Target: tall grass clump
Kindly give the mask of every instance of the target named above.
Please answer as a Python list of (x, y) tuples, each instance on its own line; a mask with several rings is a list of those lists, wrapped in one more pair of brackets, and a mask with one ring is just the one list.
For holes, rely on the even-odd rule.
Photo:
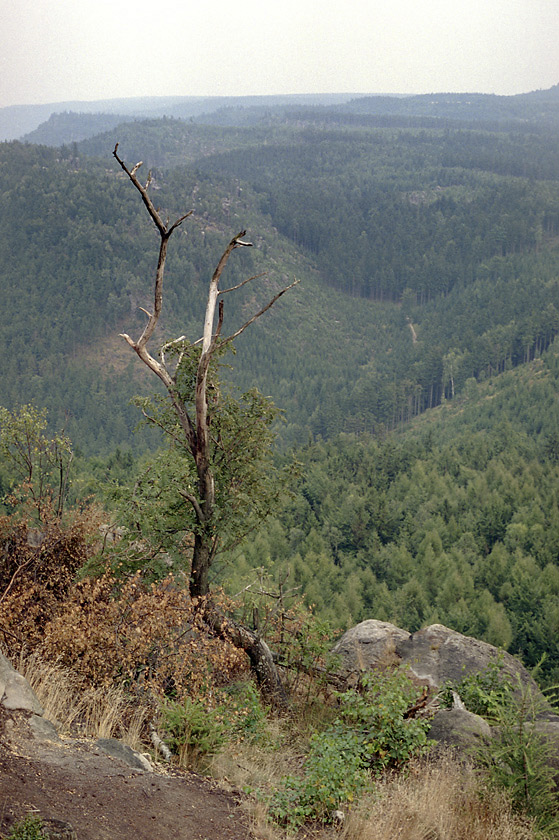
[(475, 770), (451, 756), (447, 756), (436, 762), (426, 761), (412, 762), (406, 774), (387, 777), (378, 783), (373, 796), (368, 796), (354, 809), (348, 812), (341, 835), (341, 840), (435, 840), (536, 840), (537, 835), (533, 820), (515, 813), (510, 799), (504, 791), (486, 787)]
[(43, 708), (45, 717), (55, 723), (63, 734), (77, 733), (85, 737), (98, 738), (116, 737), (133, 747), (139, 746), (148, 709), (132, 702), (123, 689), (116, 686), (91, 686), (74, 671), (57, 663), (46, 661), (36, 654), (20, 657), (19, 669), (34, 690)]

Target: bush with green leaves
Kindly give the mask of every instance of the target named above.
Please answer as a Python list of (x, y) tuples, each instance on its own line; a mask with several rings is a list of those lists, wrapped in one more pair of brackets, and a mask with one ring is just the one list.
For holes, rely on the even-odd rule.
[(16, 823), (12, 828), (9, 835), (6, 836), (6, 840), (43, 840), (46, 836), (44, 829), (42, 820), (36, 816), (29, 814), (26, 817)]
[(387, 767), (398, 767), (427, 750), (429, 745), (426, 733), (431, 723), (428, 719), (408, 716), (408, 711), (418, 699), (418, 688), (410, 677), (406, 667), (396, 669), (372, 672), (362, 677), (359, 691), (352, 689), (339, 695), (341, 707), (340, 722), (358, 733), (364, 758), (373, 771), (378, 772)]
[(494, 710), (494, 734), (492, 739), (477, 750), (475, 758), (486, 770), (490, 783), (507, 790), (514, 808), (535, 818), (538, 827), (546, 836), (559, 837), (559, 809), (555, 779), (555, 771), (551, 763), (556, 755), (556, 747), (537, 730), (536, 721), (543, 712), (549, 710), (544, 697), (533, 693), (529, 687), (519, 686), (519, 692), (515, 695), (509, 693), (504, 702)]
[(182, 702), (167, 700), (161, 710), (161, 723), (166, 742), (170, 749), (178, 755), (181, 764), (201, 770), (207, 769), (210, 759), (219, 752), (227, 740), (234, 741), (255, 741), (265, 738), (266, 713), (257, 690), (253, 682), (248, 680), (231, 683), (222, 689), (214, 689), (212, 693), (213, 702), (192, 699), (187, 696)]
[(426, 734), (430, 721), (406, 716), (417, 697), (418, 691), (404, 668), (374, 672), (363, 676), (358, 690), (354, 689), (338, 694), (340, 712), (336, 720), (323, 731), (313, 734), (302, 777), (289, 776), (284, 779), (283, 786), (272, 798), (269, 811), (274, 819), (291, 829), (309, 820), (329, 821), (333, 811), (356, 800), (370, 784), (372, 775), (377, 775), (389, 767), (400, 767), (412, 758), (425, 752), (430, 744)]
[(448, 681), (444, 686), (439, 696), (442, 705), (448, 707), (452, 705), (454, 691), (458, 694), (468, 711), (493, 721), (500, 716), (502, 708), (507, 706), (514, 694), (514, 684), (509, 674), (504, 669), (503, 658), (500, 654), (482, 670), (465, 676), (459, 681)]
[(218, 753), (226, 738), (223, 723), (215, 709), (208, 709), (205, 704), (200, 701), (186, 697), (183, 702), (167, 701), (161, 710), (161, 723), (165, 740), (170, 749), (177, 754), (182, 765), (201, 770), (205, 770), (211, 757)]
[(231, 683), (219, 692), (219, 705), (215, 708), (217, 720), (222, 720), (225, 733), (231, 740), (252, 742), (261, 740), (265, 738), (266, 711), (262, 704), (260, 695), (253, 681), (249, 680), (244, 680)]
[(270, 814), (279, 823), (289, 828), (293, 829), (309, 820), (330, 821), (332, 812), (344, 803), (352, 803), (367, 788), (370, 778), (363, 755), (358, 735), (346, 727), (333, 727), (322, 733), (315, 733), (311, 738), (310, 749), (305, 762), (304, 777), (289, 776), (284, 778), (282, 787), (273, 796), (270, 805)]

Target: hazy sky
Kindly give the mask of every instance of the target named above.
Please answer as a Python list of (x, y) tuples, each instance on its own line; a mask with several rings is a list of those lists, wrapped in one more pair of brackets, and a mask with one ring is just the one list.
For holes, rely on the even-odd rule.
[(280, 0), (195, 0), (165, 0), (161, 2), (122, 0), (0, 0), (0, 106), (150, 95), (235, 95), (318, 92), (391, 92), (410, 93), (460, 91), (515, 94), (559, 83), (559, 0)]

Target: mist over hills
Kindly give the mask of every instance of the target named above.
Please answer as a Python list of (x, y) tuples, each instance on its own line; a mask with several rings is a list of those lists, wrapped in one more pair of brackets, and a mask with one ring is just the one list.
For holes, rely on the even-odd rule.
[(558, 120), (559, 84), (549, 89), (509, 96), (482, 94), (437, 93), (422, 95), (311, 94), (227, 97), (143, 97), (90, 101), (73, 101), (40, 105), (11, 106), (0, 109), (0, 140), (22, 139), (31, 142), (59, 145), (92, 136), (102, 130), (87, 115), (103, 115), (106, 123), (110, 114), (114, 125), (123, 120), (167, 117), (221, 125), (244, 125), (285, 118), (286, 113), (300, 111), (309, 107), (324, 112), (323, 116), (328, 119), (328, 111), (365, 116), (406, 117), (426, 117), (441, 120), (476, 121), (485, 120), (503, 122), (557, 125)]
[[(164, 116), (185, 119), (190, 119), (226, 108), (281, 107), (288, 105), (322, 105), (337, 104), (351, 99), (355, 94), (299, 94), (285, 95), (231, 97), (179, 96), (140, 97), (89, 101), (71, 101), (40, 105), (17, 105), (0, 108), (0, 141), (24, 138), (30, 142), (46, 142), (29, 136), (44, 122), (48, 122), (52, 115), (72, 114), (79, 118), (83, 115), (94, 114), (109, 114), (126, 118), (159, 118)], [(59, 142), (70, 142), (73, 137)]]

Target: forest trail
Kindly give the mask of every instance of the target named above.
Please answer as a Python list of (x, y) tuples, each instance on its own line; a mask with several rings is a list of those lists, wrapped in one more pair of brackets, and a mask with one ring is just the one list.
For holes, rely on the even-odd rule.
[(253, 837), (241, 808), (239, 795), (224, 790), (210, 780), (175, 768), (154, 772), (137, 771), (100, 751), (91, 741), (67, 739), (58, 743), (32, 740), (25, 717), (14, 718), (2, 709), (0, 723), (0, 833), (3, 837), (15, 822), (30, 813), (71, 824), (79, 840), (226, 840), (249, 840)]

